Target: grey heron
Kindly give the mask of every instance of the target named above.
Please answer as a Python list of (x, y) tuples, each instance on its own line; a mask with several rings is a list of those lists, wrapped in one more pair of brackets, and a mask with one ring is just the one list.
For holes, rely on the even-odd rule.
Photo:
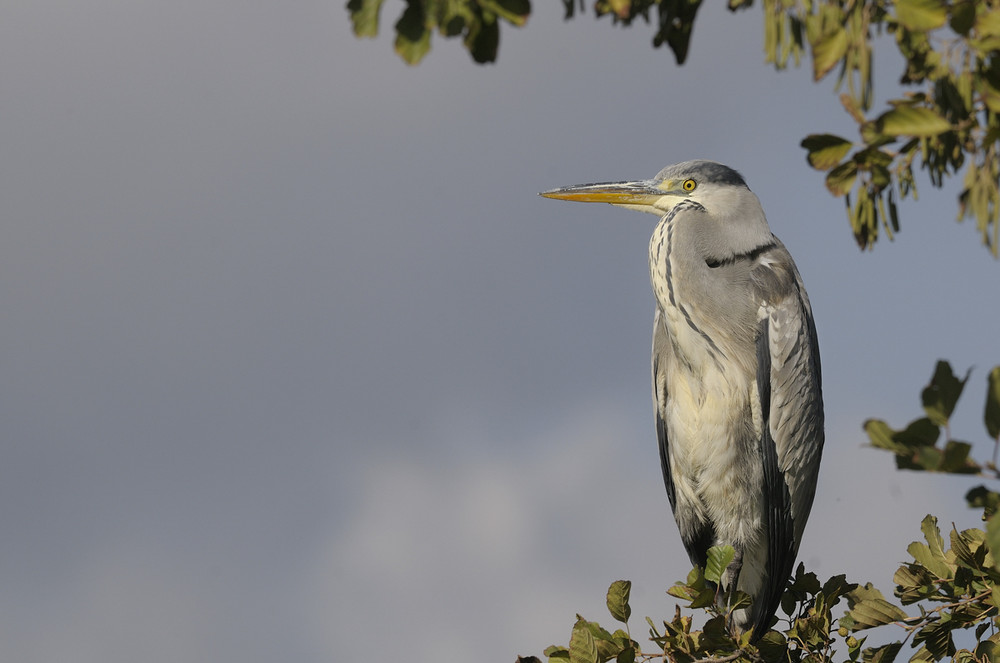
[(571, 186), (543, 192), (541, 196), (572, 201), (607, 203), (660, 216), (649, 245), (649, 271), (656, 302), (652, 357), (653, 399), (662, 470), (668, 497), (683, 543), (693, 564), (704, 566), (710, 546), (732, 545), (736, 555), (721, 579), (720, 598), (736, 589), (751, 595), (751, 606), (734, 611), (731, 623), (740, 633), (752, 628), (755, 642), (769, 629), (794, 563), (815, 492), (824, 438), (820, 359), (811, 307), (798, 271), (787, 249), (771, 232), (761, 205), (738, 172), (714, 161), (696, 160), (667, 167), (651, 180)]

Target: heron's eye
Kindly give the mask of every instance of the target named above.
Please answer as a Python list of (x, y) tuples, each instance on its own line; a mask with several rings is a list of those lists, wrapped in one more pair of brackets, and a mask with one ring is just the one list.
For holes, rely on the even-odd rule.
[(682, 186), (683, 190), (687, 192), (691, 192), (695, 190), (697, 186), (696, 181), (692, 179), (688, 179), (683, 182)]

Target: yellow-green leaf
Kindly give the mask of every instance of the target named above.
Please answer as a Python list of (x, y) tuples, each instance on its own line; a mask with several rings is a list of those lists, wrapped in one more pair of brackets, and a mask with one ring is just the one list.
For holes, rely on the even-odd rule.
[(897, 21), (908, 29), (915, 31), (926, 31), (938, 28), (944, 25), (948, 17), (947, 6), (944, 0), (896, 0), (895, 4)]
[(724, 545), (711, 547), (708, 551), (705, 572), (705, 579), (717, 584), (721, 582), (723, 575), (735, 556), (735, 549), (731, 546)]
[(951, 125), (942, 117), (932, 110), (924, 107), (910, 107), (900, 106), (884, 113), (876, 121), (881, 133), (892, 136), (902, 136), (928, 137), (935, 136), (951, 129)]
[(996, 38), (1000, 37), (1000, 9), (990, 9), (982, 12), (977, 18), (975, 22), (975, 29), (981, 39)]
[(841, 26), (820, 36), (812, 43), (814, 80), (820, 80), (844, 57), (848, 48), (848, 40), (847, 33)]
[(826, 178), (825, 183), (827, 187), (834, 195), (841, 196), (845, 195), (851, 191), (855, 184), (857, 173), (857, 165), (852, 161), (847, 161), (829, 172)]
[(859, 587), (851, 592), (848, 597), (851, 608), (848, 613), (854, 622), (852, 628), (855, 632), (860, 630), (907, 619), (908, 615), (899, 607), (888, 602), (877, 588), (868, 583), (863, 587)]
[(914, 559), (918, 563), (940, 579), (947, 579), (954, 576), (954, 568), (948, 563), (943, 550), (943, 541), (937, 523), (937, 519), (930, 515), (923, 519), (921, 528), (928, 543), (913, 542), (908, 546), (907, 551)]
[(631, 585), (631, 581), (625, 580), (617, 580), (612, 583), (607, 592), (606, 601), (607, 607), (613, 618), (623, 623), (627, 623), (630, 617), (631, 611), (629, 601)]
[(893, 439), (894, 432), (884, 421), (880, 420), (871, 419), (864, 422), (864, 429), (874, 447), (885, 449), (896, 452), (905, 452), (905, 447), (897, 442)]
[(1000, 90), (998, 90), (984, 79), (979, 79), (978, 84), (978, 89), (986, 106), (994, 113), (1000, 113)]
[(426, 25), (424, 12), (421, 4), (413, 1), (406, 9), (395, 26), (397, 34), (394, 46), (397, 53), (409, 64), (414, 65), (418, 63), (430, 49), (431, 32)]
[(931, 515), (927, 515), (921, 522), (921, 530), (924, 535), (930, 549), (935, 556), (943, 560), (944, 558), (944, 541), (940, 533), (940, 530), (937, 524), (937, 518)]
[(580, 618), (574, 626), (569, 644), (569, 660), (573, 663), (598, 663), (599, 659), (598, 652), (594, 637), (587, 625), (586, 621)]
[(502, 18), (517, 26), (521, 26), (525, 24), (531, 9), (530, 0), (478, 0), (479, 4), (482, 8), (493, 12)]
[(1000, 657), (1000, 644), (998, 644), (989, 640), (984, 640), (977, 645), (974, 652), (977, 658), (976, 660), (995, 661)]
[(874, 649), (869, 663), (893, 663), (902, 646), (902, 642), (894, 642)]
[(830, 134), (811, 134), (801, 141), (801, 146), (808, 151), (807, 160), (812, 167), (818, 170), (829, 170), (837, 166), (847, 154), (852, 146), (852, 142), (838, 136)]
[(350, 13), (355, 36), (372, 38), (377, 36), (379, 13), (383, 0), (350, 0), (346, 6)]
[(567, 648), (555, 645), (551, 645), (544, 650), (542, 654), (551, 659), (555, 658), (558, 659), (569, 659), (569, 652)]

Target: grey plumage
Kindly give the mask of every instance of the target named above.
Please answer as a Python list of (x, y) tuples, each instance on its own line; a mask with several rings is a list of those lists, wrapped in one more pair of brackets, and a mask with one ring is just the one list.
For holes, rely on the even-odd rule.
[(712, 161), (690, 161), (665, 168), (651, 181), (572, 186), (541, 194), (560, 199), (604, 202), (661, 215), (650, 242), (649, 269), (656, 302), (652, 363), (654, 410), (664, 481), (681, 538), (692, 562), (704, 566), (709, 546), (729, 544), (737, 553), (723, 579), (725, 594), (736, 588), (754, 597), (752, 607), (733, 614), (733, 625), (740, 630), (753, 628), (755, 640), (767, 632), (790, 574), (814, 496), (824, 437), (818, 344), (809, 301), (792, 257), (770, 230), (759, 201), (736, 170)]

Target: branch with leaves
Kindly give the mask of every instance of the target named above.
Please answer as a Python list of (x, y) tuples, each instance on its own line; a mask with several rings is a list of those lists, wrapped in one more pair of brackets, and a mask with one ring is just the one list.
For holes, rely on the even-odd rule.
[[(785, 589), (773, 629), (752, 645), (750, 632), (735, 636), (727, 627), (732, 611), (743, 606), (746, 597), (738, 593), (731, 605), (719, 605), (716, 588), (734, 552), (728, 545), (710, 549), (705, 569), (695, 567), (684, 582), (675, 584), (667, 593), (687, 603), (659, 625), (647, 616), (649, 646), (643, 649), (630, 633), (630, 581), (616, 580), (607, 591), (607, 607), (612, 617), (625, 626), (612, 632), (578, 614), (567, 645), (553, 645), (543, 652), (550, 663), (628, 663), (664, 660), (673, 663), (814, 663), (838, 661), (873, 663), (893, 663), (907, 645), (912, 650), (911, 663), (950, 660), (956, 663), (991, 663), (1000, 660), (1000, 553), (1000, 493), (980, 485), (966, 495), (970, 506), (983, 510), (984, 527), (958, 531), (953, 525), (946, 541), (934, 516), (928, 514), (921, 523), (922, 541), (911, 542), (906, 549), (913, 561), (901, 565), (893, 576), (895, 603), (870, 584), (851, 583), (841, 574), (822, 582), (800, 564)], [(921, 395), (925, 416), (896, 431), (877, 419), (864, 424), (873, 446), (894, 452), (900, 469), (1000, 478), (995, 459), (981, 464), (970, 458), (970, 445), (950, 439), (950, 419), (970, 375), (958, 379), (946, 362), (938, 362), (933, 377)], [(999, 365), (988, 374), (984, 424), (995, 447), (1000, 444), (1000, 369)], [(903, 630), (902, 639), (866, 647), (868, 636), (860, 632), (895, 628)], [(959, 648), (955, 635), (970, 630), (976, 644)], [(840, 617), (834, 617), (833, 610), (845, 600), (848, 608)], [(537, 656), (518, 657), (522, 663), (541, 663)], [(701, 628), (696, 628), (694, 615), (700, 615)], [(918, 608), (914, 616), (903, 607)], [(879, 633), (881, 642), (892, 637)]]
[[(995, 257), (1000, 255), (1000, 0), (763, 0), (765, 60), (781, 70), (809, 55), (816, 82), (836, 71), (841, 104), (858, 126), (858, 141), (827, 133), (812, 134), (801, 141), (811, 166), (826, 173), (826, 189), (844, 199), (851, 228), (861, 249), (872, 248), (882, 231), (891, 239), (901, 226), (897, 202), (918, 195), (914, 168), (925, 170), (932, 186), (940, 188), (946, 179), (964, 172), (958, 203), (957, 219), (974, 218), (982, 241)], [(429, 52), (432, 33), (460, 38), (476, 63), (494, 62), (498, 53), (501, 21), (517, 27), (525, 25), (531, 11), (530, 0), (405, 0), (405, 8), (396, 24), (395, 50), (409, 64), (417, 64)], [(668, 46), (679, 65), (686, 61), (701, 0), (594, 0), (595, 16), (610, 16), (612, 24), (629, 26), (638, 19), (656, 24), (653, 47)], [(874, 87), (872, 68), (875, 46), (891, 39), (905, 62), (899, 82), (910, 90), (888, 102), (888, 108), (870, 117)], [(347, 4), (356, 37), (375, 37), (383, 0), (350, 0)], [(582, 0), (563, 0), (567, 20), (583, 9)], [(734, 11), (751, 7), (753, 0), (728, 0), (728, 7)]]

